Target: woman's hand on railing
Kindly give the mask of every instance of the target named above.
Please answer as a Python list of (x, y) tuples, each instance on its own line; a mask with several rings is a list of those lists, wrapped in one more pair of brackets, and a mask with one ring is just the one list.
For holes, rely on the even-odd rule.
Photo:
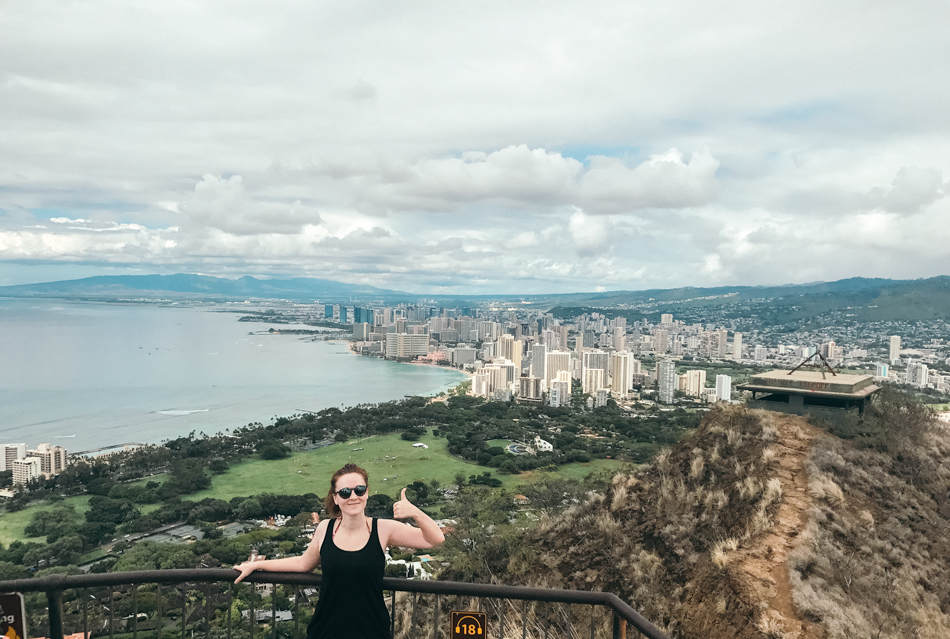
[(258, 568), (254, 562), (243, 562), (245, 563), (238, 564), (233, 567), (233, 569), (242, 573), (235, 579), (234, 584), (239, 583)]

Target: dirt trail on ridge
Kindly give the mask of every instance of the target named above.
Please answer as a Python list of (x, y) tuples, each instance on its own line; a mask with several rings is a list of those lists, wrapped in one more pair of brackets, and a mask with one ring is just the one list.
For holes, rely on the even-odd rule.
[(795, 610), (786, 560), (807, 522), (807, 512), (812, 500), (808, 491), (808, 479), (804, 464), (811, 450), (813, 441), (822, 434), (820, 430), (800, 417), (773, 413), (769, 415), (778, 430), (778, 440), (770, 445), (778, 454), (774, 472), (782, 484), (783, 497), (772, 528), (747, 547), (740, 547), (736, 566), (737, 577), (744, 582), (753, 600), (763, 602), (768, 605), (760, 617), (776, 635), (780, 634), (787, 638), (816, 639), (821, 636), (818, 627), (801, 619)]

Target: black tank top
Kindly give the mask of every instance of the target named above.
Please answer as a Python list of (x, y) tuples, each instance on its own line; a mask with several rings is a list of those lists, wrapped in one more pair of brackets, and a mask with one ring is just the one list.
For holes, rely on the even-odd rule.
[(354, 551), (341, 550), (333, 542), (334, 521), (330, 521), (320, 551), (323, 578), (319, 598), (314, 615), (308, 627), (308, 639), (391, 639), (389, 615), (383, 598), (382, 583), (385, 566), (385, 555), (381, 547), (377, 527), (377, 519), (373, 518), (370, 538), (362, 549)]

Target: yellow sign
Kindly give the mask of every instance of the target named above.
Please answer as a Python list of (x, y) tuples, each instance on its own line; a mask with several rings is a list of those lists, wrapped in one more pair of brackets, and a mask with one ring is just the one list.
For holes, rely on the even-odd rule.
[(18, 593), (2, 593), (0, 596), (0, 639), (26, 639), (26, 622), (24, 600), (22, 594)]
[(480, 612), (465, 612), (453, 611), (451, 614), (451, 639), (460, 639), (487, 638), (487, 614)]

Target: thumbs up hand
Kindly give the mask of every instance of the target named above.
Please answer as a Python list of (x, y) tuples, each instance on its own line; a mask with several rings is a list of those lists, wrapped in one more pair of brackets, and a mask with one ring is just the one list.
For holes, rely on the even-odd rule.
[(403, 488), (400, 495), (400, 500), (395, 502), (393, 505), (393, 514), (395, 519), (405, 519), (415, 517), (422, 512), (406, 498), (406, 488)]

